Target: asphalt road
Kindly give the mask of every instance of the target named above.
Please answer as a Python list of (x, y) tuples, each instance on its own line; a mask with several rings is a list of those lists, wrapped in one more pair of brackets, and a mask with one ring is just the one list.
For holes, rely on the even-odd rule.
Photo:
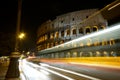
[(94, 66), (78, 65), (73, 64), (59, 63), (46, 63), (48, 64), (44, 63), (36, 64), (36, 63), (25, 61), (27, 60), (23, 60), (20, 67), (22, 72), (23, 73), (24, 73), (25, 78), (27, 78), (29, 80), (119, 80), (120, 78), (120, 69), (112, 68), (98, 67)]

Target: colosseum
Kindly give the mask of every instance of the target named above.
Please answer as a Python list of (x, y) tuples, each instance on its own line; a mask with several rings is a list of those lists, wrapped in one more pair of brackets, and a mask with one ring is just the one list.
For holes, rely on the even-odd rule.
[(99, 30), (104, 29), (107, 27), (107, 20), (105, 20), (101, 13), (100, 13), (98, 9), (86, 9), (88, 10), (83, 10), (71, 12), (61, 15), (57, 16), (53, 21), (49, 20), (40, 25), (37, 32), (37, 49), (38, 51), (53, 47), (60, 44), (64, 43), (77, 38), (88, 34)]

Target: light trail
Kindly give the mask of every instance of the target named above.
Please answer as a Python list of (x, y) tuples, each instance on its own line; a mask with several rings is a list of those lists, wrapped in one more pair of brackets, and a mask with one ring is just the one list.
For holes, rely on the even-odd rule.
[(108, 11), (118, 6), (119, 4), (120, 6), (120, 2), (116, 4), (109, 8), (108, 7)]
[(28, 80), (24, 77), (26, 76), (22, 73), (20, 73), (20, 79), (23, 80)]
[[(40, 79), (40, 80), (52, 80), (48, 78), (45, 78), (45, 75), (42, 74), (42, 72), (48, 75), (49, 73), (46, 73), (47, 70), (47, 71), (62, 77), (68, 80), (75, 80), (73, 78), (68, 77), (55, 71), (53, 71), (42, 66), (39, 66), (39, 65), (32, 63), (25, 60), (23, 60), (23, 64), (24, 66), (22, 66), (23, 68), (22, 69), (28, 77), (29, 76), (29, 79), (28, 80), (37, 80)], [(39, 68), (42, 69), (42, 72), (41, 72), (41, 70), (39, 70), (37, 68)], [(41, 79), (41, 76), (43, 79)], [(32, 66), (30, 67), (30, 66)], [(37, 69), (37, 70), (36, 70)], [(43, 77), (44, 77), (44, 78)]]
[[(21, 67), (20, 65), (21, 69), (25, 75), (24, 76), (21, 72), (21, 76), (22, 80), (24, 80), (24, 78), (27, 80), (52, 80), (48, 78), (50, 77), (48, 77), (43, 73), (37, 70), (30, 66), (30, 65), (34, 65), (29, 63), (31, 62), (29, 62), (24, 59), (23, 61), (22, 59), (22, 63)], [(37, 66), (36, 65), (36, 67), (37, 67)]]
[(23, 72), (22, 67), (23, 63), (22, 65), (22, 60), (18, 60), (19, 62), (19, 68), (20, 76), (20, 80), (28, 80), (26, 76)]
[(74, 79), (64, 75), (52, 70), (46, 68), (42, 66), (40, 66), (36, 64), (31, 63), (29, 62), (30, 65), (34, 67), (37, 67), (38, 69), (38, 67), (46, 71), (48, 71), (52, 73), (62, 77), (69, 80), (74, 80)]
[(101, 80), (101, 79), (93, 77), (86, 75), (82, 74), (72, 71), (63, 69), (56, 67), (51, 66), (47, 64), (41, 63), (40, 64), (41, 66), (45, 66), (55, 69), (59, 70), (73, 74), (78, 76), (87, 78), (93, 80)]
[(41, 66), (39, 67), (50, 72), (57, 75), (69, 80), (74, 80), (74, 79), (64, 75), (52, 70), (48, 69), (44, 67)]

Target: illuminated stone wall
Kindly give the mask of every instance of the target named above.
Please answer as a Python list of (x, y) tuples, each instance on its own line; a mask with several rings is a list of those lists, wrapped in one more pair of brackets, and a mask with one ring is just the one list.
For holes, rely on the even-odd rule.
[(74, 39), (85, 35), (99, 30), (101, 29), (105, 29), (107, 26), (107, 22), (103, 17), (100, 12), (96, 9), (90, 9), (86, 10), (83, 10), (79, 11), (71, 12), (57, 16), (53, 21), (49, 20), (45, 22), (41, 25), (40, 26), (37, 33), (38, 38), (37, 43), (37, 47), (38, 51), (41, 50), (55, 46), (66, 42)]

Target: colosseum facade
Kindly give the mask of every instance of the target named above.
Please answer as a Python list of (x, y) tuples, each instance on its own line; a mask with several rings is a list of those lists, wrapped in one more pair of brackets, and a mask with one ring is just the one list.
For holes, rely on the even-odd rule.
[(55, 46), (66, 42), (77, 38), (88, 34), (99, 30), (104, 29), (107, 27), (107, 20), (105, 20), (101, 13), (100, 14), (98, 9), (86, 9), (88, 10), (83, 10), (71, 12), (58, 16), (53, 20), (49, 20), (40, 25), (37, 32), (37, 38), (38, 36), (37, 43), (37, 50), (39, 51), (45, 49), (50, 48)]

